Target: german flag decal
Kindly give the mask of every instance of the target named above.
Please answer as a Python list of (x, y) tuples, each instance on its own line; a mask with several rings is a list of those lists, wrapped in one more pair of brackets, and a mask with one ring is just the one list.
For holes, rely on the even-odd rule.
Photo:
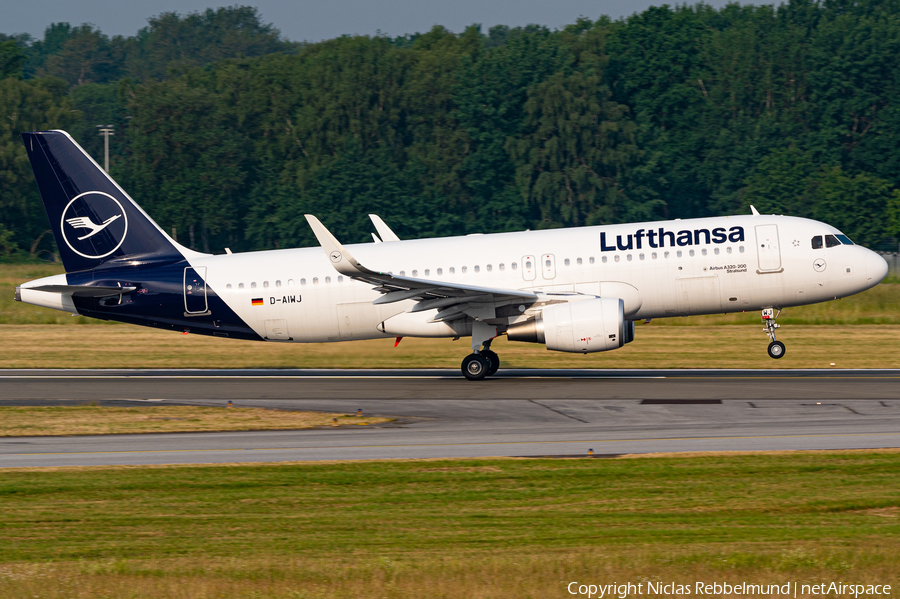
[(253, 306), (263, 306), (264, 304), (263, 298), (252, 298), (251, 302)]

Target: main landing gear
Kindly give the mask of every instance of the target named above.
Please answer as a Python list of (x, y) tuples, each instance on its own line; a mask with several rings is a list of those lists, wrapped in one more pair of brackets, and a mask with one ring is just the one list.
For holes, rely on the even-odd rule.
[(774, 359), (781, 359), (785, 354), (785, 345), (781, 342), (776, 340), (775, 330), (781, 327), (775, 321), (780, 314), (780, 308), (777, 313), (771, 308), (762, 310), (762, 317), (765, 327), (764, 331), (768, 336), (770, 340), (767, 350), (769, 356)]
[(499, 370), (500, 364), (499, 356), (489, 349), (492, 341), (497, 335), (496, 327), (491, 326), (479, 321), (473, 321), (472, 353), (462, 360), (461, 371), (468, 380), (482, 380), (487, 376), (491, 376)]

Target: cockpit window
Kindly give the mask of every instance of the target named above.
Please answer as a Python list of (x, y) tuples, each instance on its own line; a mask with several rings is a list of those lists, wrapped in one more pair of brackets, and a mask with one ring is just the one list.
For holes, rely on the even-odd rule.
[(812, 238), (811, 243), (812, 249), (822, 249), (823, 247), (823, 240), (822, 236), (816, 236)]
[(846, 245), (854, 245), (853, 242), (845, 235), (840, 234), (836, 235), (837, 239), (843, 244)]
[(840, 241), (833, 235), (825, 235), (825, 242), (827, 248), (835, 247), (840, 245)]

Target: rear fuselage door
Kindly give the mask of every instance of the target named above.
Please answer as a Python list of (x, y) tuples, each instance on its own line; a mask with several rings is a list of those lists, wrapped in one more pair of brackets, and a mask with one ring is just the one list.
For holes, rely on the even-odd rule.
[(185, 315), (199, 315), (208, 313), (207, 294), (205, 279), (206, 275), (206, 267), (200, 267), (194, 268), (188, 267), (184, 269), (184, 293)]
[(777, 272), (782, 271), (778, 232), (777, 225), (772, 224), (770, 225), (759, 225), (755, 227), (756, 233), (756, 241), (759, 264), (758, 273)]

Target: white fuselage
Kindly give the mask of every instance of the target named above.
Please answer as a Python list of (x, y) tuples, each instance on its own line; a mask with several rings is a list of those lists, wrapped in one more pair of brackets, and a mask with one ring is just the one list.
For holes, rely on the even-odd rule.
[[(631, 320), (743, 311), (817, 303), (857, 293), (877, 284), (886, 274), (885, 262), (875, 253), (854, 244), (813, 249), (811, 238), (840, 233), (828, 224), (801, 218), (778, 216), (736, 216), (389, 242), (346, 246), (369, 269), (415, 278), (496, 288), (623, 298), (626, 318)], [(428, 323), (434, 312), (405, 313), (415, 303), (412, 299), (384, 305), (372, 305), (380, 295), (371, 285), (336, 273), (321, 247), (313, 248), (188, 257), (192, 266), (204, 274), (208, 285), (251, 327), (264, 339), (300, 342), (326, 342), (400, 335), (442, 337), (467, 333), (444, 323)], [(703, 231), (732, 231), (735, 226), (742, 229), (743, 240), (716, 241)]]

